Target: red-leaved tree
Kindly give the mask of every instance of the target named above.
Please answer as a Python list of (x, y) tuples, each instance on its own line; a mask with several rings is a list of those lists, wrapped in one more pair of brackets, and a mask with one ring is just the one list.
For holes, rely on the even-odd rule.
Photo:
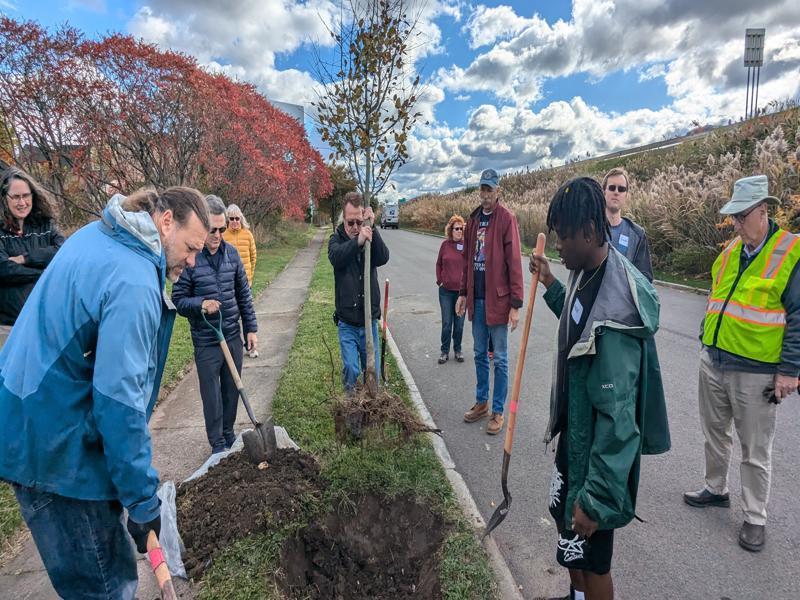
[[(114, 34), (98, 40), (86, 40), (77, 29), (64, 26), (51, 34), (35, 23), (0, 17), (0, 128), (0, 154), (7, 156), (45, 183), (63, 206), (99, 211), (113, 192), (127, 193), (145, 184), (161, 188), (172, 185), (190, 185), (240, 205), (255, 226), (276, 215), (302, 218), (309, 203), (329, 194), (333, 187), (320, 155), (308, 142), (302, 125), (269, 103), (252, 85), (234, 81), (224, 75), (205, 72), (191, 57), (161, 49), (128, 36)], [(74, 210), (67, 210), (71, 222), (81, 221)]]

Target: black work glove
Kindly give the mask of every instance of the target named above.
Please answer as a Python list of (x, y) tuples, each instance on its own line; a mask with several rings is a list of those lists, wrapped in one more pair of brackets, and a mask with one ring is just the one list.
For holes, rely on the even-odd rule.
[(147, 538), (150, 531), (154, 531), (157, 538), (160, 534), (161, 521), (160, 515), (149, 522), (141, 524), (133, 521), (129, 516), (127, 522), (127, 529), (134, 541), (138, 552), (144, 555), (147, 551)]

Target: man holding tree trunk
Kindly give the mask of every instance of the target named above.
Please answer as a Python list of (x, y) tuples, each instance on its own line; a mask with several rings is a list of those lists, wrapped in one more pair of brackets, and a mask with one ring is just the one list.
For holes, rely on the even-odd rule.
[(367, 368), (367, 351), (364, 304), (364, 281), (365, 243), (371, 242), (370, 264), (370, 298), (373, 336), (375, 355), (375, 372), (380, 373), (380, 360), (378, 340), (378, 322), (381, 317), (381, 300), (377, 272), (377, 268), (389, 262), (389, 251), (377, 231), (371, 228), (374, 217), (372, 208), (362, 206), (362, 195), (356, 192), (351, 192), (345, 195), (343, 203), (343, 221), (330, 238), (328, 249), (328, 257), (334, 269), (336, 310), (333, 317), (337, 324), (341, 355), (343, 363), (343, 382), (346, 392), (351, 392), (355, 387), (359, 374)]

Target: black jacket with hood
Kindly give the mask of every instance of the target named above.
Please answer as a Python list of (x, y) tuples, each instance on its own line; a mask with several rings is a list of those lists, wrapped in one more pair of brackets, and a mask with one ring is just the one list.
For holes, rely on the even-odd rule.
[[(364, 248), (358, 245), (358, 239), (350, 239), (342, 223), (330, 237), (328, 249), (328, 257), (334, 269), (336, 314), (338, 318), (349, 325), (360, 327), (364, 327), (364, 311), (363, 268)], [(371, 248), (371, 299), (373, 319), (381, 319), (381, 304), (380, 287), (377, 275), (377, 268), (386, 264), (389, 260), (389, 251), (377, 230), (373, 228)]]
[[(30, 218), (25, 220), (21, 235), (11, 231), (4, 226), (0, 228), (0, 325), (13, 325), (30, 293), (45, 269), (64, 242), (64, 238), (51, 219), (38, 220)], [(10, 256), (25, 256), (25, 264), (21, 265), (9, 260)]]

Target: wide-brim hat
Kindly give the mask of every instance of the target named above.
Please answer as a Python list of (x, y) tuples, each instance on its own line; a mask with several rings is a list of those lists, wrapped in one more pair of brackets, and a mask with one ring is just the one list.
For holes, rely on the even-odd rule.
[(726, 215), (735, 215), (746, 211), (750, 208), (762, 202), (767, 202), (774, 205), (780, 205), (780, 200), (768, 194), (768, 178), (764, 175), (758, 175), (739, 179), (735, 182), (733, 193), (730, 200), (720, 209), (720, 213)]

